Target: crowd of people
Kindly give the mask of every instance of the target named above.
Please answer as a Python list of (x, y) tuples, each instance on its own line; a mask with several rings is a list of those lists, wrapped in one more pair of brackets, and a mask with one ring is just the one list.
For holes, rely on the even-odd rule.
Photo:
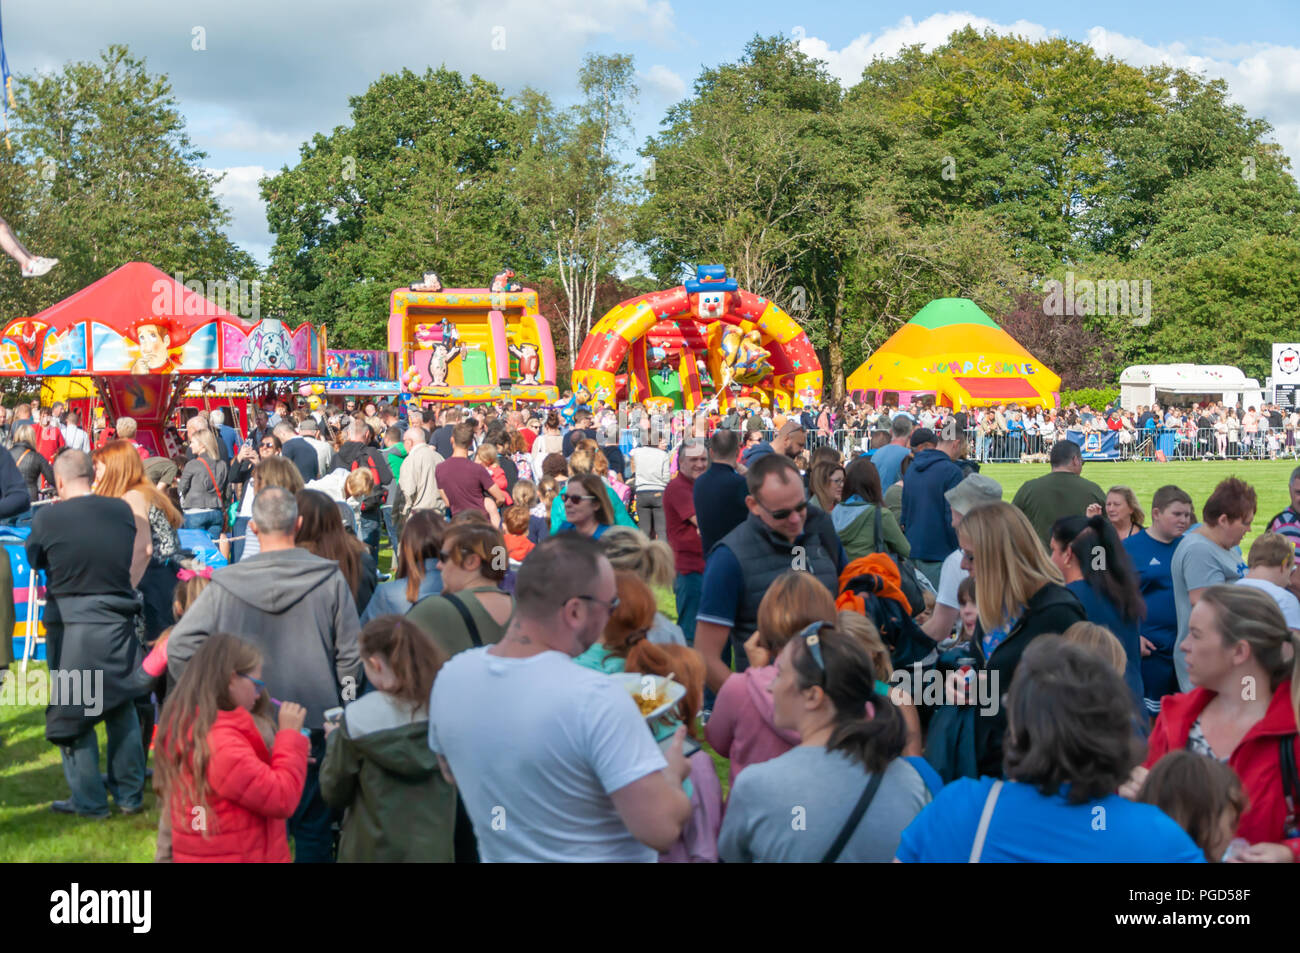
[[(29, 527), (27, 560), (46, 574), (45, 628), (51, 671), (103, 671), (102, 710), (52, 698), (45, 735), (60, 748), (70, 795), (53, 810), (95, 819), (142, 810), (149, 778), (161, 802), (158, 861), (1172, 861), (1290, 862), (1299, 856), (1295, 651), (1300, 635), (1300, 467), (1291, 475), (1291, 502), (1242, 555), (1240, 545), (1258, 515), (1254, 488), (1231, 477), (1201, 501), (1170, 485), (1149, 500), (1087, 480), (1076, 442), (1044, 442), (1047, 470), (1004, 501), (1001, 484), (978, 471), (968, 433), (982, 416), (919, 409), (876, 415), (730, 413), (662, 421), (638, 407), (561, 414), (560, 409), (281, 402), (255, 411), (247, 428), (218, 411), (188, 414), (175, 431), (176, 458), (150, 456), (127, 417), (90, 436), (64, 408), (23, 409), (1, 428), (15, 449), (0, 456), (0, 520)], [(211, 570), (181, 541), (182, 530), (201, 531), (230, 564)], [(836, 446), (847, 419), (872, 430), (866, 445)], [(107, 729), (107, 776), (101, 776), (95, 725)], [(386, 540), (392, 576), (379, 572)]]

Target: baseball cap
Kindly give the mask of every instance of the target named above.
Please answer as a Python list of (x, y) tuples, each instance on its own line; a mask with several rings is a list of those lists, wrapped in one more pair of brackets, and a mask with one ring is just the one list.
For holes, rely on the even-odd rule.
[(963, 515), (980, 504), (1001, 501), (1004, 489), (998, 481), (978, 473), (972, 473), (944, 494), (951, 508)]
[(926, 444), (937, 444), (938, 440), (934, 431), (928, 428), (921, 427), (914, 430), (911, 435), (910, 440), (910, 448), (915, 449)]

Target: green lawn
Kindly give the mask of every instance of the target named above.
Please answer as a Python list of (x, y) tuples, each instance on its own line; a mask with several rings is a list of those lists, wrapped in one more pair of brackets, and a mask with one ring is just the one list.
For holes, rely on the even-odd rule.
[[(1105, 491), (1116, 485), (1127, 485), (1133, 489), (1149, 518), (1151, 498), (1159, 487), (1170, 484), (1178, 485), (1191, 496), (1197, 520), (1207, 498), (1220, 481), (1231, 476), (1241, 478), (1253, 486), (1258, 498), (1258, 510), (1250, 532), (1242, 542), (1242, 554), (1248, 553), (1250, 542), (1264, 530), (1266, 522), (1289, 504), (1288, 477), (1298, 462), (1294, 460), (1271, 461), (1209, 461), (1085, 463), (1082, 475), (1096, 483)], [(1002, 483), (1005, 500), (1010, 501), (1023, 483), (1047, 472), (1049, 468), (1043, 464), (982, 464), (980, 472)]]
[[(44, 711), (34, 707), (0, 705), (0, 863), (18, 861), (148, 862), (153, 856), (159, 808), (151, 788), (146, 790), (144, 813), (129, 818), (118, 814), (102, 822), (51, 814), (48, 804), (67, 795), (58, 750), (44, 741)], [(1287, 481), (1296, 461), (1088, 463), (1082, 473), (1105, 489), (1120, 483), (1132, 487), (1146, 509), (1156, 488), (1172, 482), (1191, 494), (1198, 516), (1206, 498), (1221, 479), (1235, 474), (1253, 485), (1259, 497), (1259, 510), (1251, 532), (1243, 542), (1243, 552), (1248, 551), (1249, 542), (1263, 530), (1265, 522), (1289, 503)], [(1022, 483), (1048, 471), (1046, 465), (988, 464), (980, 470), (1003, 485), (1005, 499), (1010, 500)], [(658, 592), (660, 608), (672, 619), (676, 615), (671, 591)], [(725, 787), (727, 763), (713, 754)], [(387, 570), (389, 555), (386, 547), (380, 554), (380, 567)], [(103, 758), (104, 731), (99, 730)]]

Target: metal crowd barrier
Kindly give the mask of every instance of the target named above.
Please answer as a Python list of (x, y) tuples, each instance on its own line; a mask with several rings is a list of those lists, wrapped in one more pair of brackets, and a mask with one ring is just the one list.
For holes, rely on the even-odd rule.
[[(1159, 452), (1168, 460), (1247, 459), (1296, 458), (1300, 453), (1296, 431), (1262, 429), (1252, 433), (1240, 431), (1219, 432), (1213, 428), (1182, 429), (1160, 427), (1131, 431), (1116, 431), (1117, 460), (1156, 460)], [(1057, 439), (1057, 433), (1004, 432), (984, 433), (979, 427), (966, 430), (967, 458), (981, 462), (1021, 462), (1033, 457), (1033, 462), (1042, 462)], [(818, 431), (808, 431), (807, 448), (830, 445), (847, 457), (869, 450), (872, 428), (836, 429), (830, 436)]]

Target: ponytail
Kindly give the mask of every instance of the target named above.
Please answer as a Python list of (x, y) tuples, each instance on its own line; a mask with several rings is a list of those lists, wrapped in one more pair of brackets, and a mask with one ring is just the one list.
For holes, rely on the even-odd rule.
[[(907, 745), (907, 728), (900, 713), (888, 698), (876, 693), (876, 674), (868, 651), (857, 639), (829, 625), (815, 623), (824, 669), (818, 665), (804, 638), (795, 636), (792, 661), (800, 690), (815, 686), (821, 686), (834, 709), (833, 729), (826, 746), (828, 751), (841, 751), (873, 773), (885, 770), (889, 763), (901, 755)], [(869, 714), (868, 705), (872, 706), (874, 714)]]
[(427, 708), (434, 681), (438, 672), (446, 660), (446, 655), (420, 628), (403, 616), (392, 614), (374, 618), (363, 628), (360, 637), (360, 651), (363, 659), (375, 656), (383, 657), (397, 682), (387, 693), (408, 703), (417, 711)]
[[(1133, 622), (1144, 617), (1147, 612), (1141, 594), (1138, 577), (1126, 550), (1120, 541), (1117, 533), (1104, 514), (1091, 517), (1072, 516), (1059, 519), (1052, 527), (1051, 536), (1063, 548), (1068, 548), (1074, 556), (1085, 579), (1094, 591), (1113, 606), (1125, 621)], [(1101, 565), (1094, 565), (1097, 556), (1101, 556)]]

